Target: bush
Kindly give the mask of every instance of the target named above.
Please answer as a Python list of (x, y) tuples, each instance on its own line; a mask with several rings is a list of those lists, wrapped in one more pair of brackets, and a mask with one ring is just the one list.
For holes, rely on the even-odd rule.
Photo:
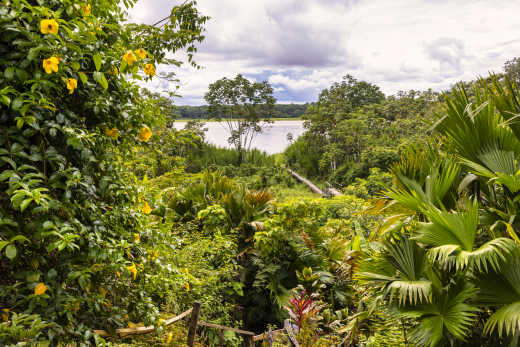
[[(132, 156), (134, 145), (148, 142), (152, 134), (151, 127), (162, 120), (155, 101), (142, 97), (139, 87), (132, 81), (152, 78), (157, 64), (170, 62), (165, 56), (166, 52), (184, 49), (193, 52), (194, 42), (202, 40), (202, 26), (207, 18), (199, 15), (192, 0), (174, 8), (169, 24), (160, 29), (144, 25), (122, 25), (125, 15), (117, 0), (74, 1), (68, 0), (26, 1), (2, 1), (0, 29), (0, 130), (0, 249), (1, 253), (0, 306), (13, 311), (39, 315), (41, 319), (54, 323), (46, 338), (51, 340), (92, 342), (91, 328), (111, 329), (126, 324), (124, 317), (149, 324), (156, 322), (159, 308), (153, 303), (154, 289), (146, 284), (144, 273), (150, 269), (144, 256), (153, 232), (149, 227), (150, 213), (146, 197), (136, 184), (128, 184), (129, 173), (122, 167)], [(126, 0), (130, 6), (134, 0)]]

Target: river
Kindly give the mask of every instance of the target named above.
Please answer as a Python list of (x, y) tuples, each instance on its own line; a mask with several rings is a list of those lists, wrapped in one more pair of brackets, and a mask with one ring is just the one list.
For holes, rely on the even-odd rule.
[[(294, 140), (304, 132), (303, 121), (297, 120), (279, 120), (281, 121), (276, 121), (261, 133), (256, 135), (252, 143), (252, 148), (256, 148), (271, 154), (282, 153), (289, 144), (289, 141), (286, 134), (291, 133)], [(206, 122), (204, 127), (208, 129), (206, 133), (206, 138), (208, 142), (221, 147), (230, 147), (227, 141), (229, 133), (225, 123), (217, 122)], [(185, 121), (176, 121), (174, 124), (176, 129), (182, 129), (186, 123)]]

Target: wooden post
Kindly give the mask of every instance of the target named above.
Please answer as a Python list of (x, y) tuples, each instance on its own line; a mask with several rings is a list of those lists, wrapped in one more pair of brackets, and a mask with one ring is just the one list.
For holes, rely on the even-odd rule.
[(294, 335), (292, 327), (290, 322), (287, 318), (284, 322), (284, 328), (291, 342), (294, 347), (300, 347), (299, 344)]
[(224, 330), (218, 330), (217, 335), (218, 333), (219, 340), (221, 344), (221, 346), (224, 346), (225, 345)]
[(272, 346), (274, 342), (274, 338), (273, 333), (271, 329), (272, 328), (270, 328), (267, 334), (267, 339), (268, 347), (272, 347)]
[(200, 304), (199, 302), (195, 302), (193, 306), (193, 307), (189, 324), (189, 328), (187, 341), (188, 347), (193, 347), (195, 338), (199, 315), (200, 309)]
[(247, 347), (255, 347), (254, 336), (255, 335), (243, 335), (244, 346)]

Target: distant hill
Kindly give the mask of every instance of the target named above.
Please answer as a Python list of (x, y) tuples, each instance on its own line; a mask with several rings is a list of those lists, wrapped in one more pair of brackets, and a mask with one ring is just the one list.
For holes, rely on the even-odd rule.
[[(307, 108), (309, 104), (308, 103), (304, 104), (276, 104), (274, 107), (274, 118), (298, 118), (304, 113)], [(205, 106), (177, 106), (177, 111), (181, 119), (208, 119), (208, 106), (204, 105)]]

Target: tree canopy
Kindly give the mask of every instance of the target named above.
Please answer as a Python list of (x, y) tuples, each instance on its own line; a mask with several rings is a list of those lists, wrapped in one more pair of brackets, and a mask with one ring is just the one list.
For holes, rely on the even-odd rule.
[(239, 154), (239, 165), (243, 160), (243, 155), (246, 150), (250, 149), (251, 144), (255, 136), (263, 131), (263, 128), (273, 121), (271, 119), (273, 112), (274, 104), (276, 100), (273, 96), (273, 89), (267, 81), (259, 82), (251, 82), (239, 74), (233, 79), (223, 78), (209, 85), (209, 90), (205, 95), (205, 99), (208, 103), (209, 107), (209, 114), (214, 118), (220, 121), (224, 121), (229, 131), (229, 135), (228, 142), (233, 145)]

